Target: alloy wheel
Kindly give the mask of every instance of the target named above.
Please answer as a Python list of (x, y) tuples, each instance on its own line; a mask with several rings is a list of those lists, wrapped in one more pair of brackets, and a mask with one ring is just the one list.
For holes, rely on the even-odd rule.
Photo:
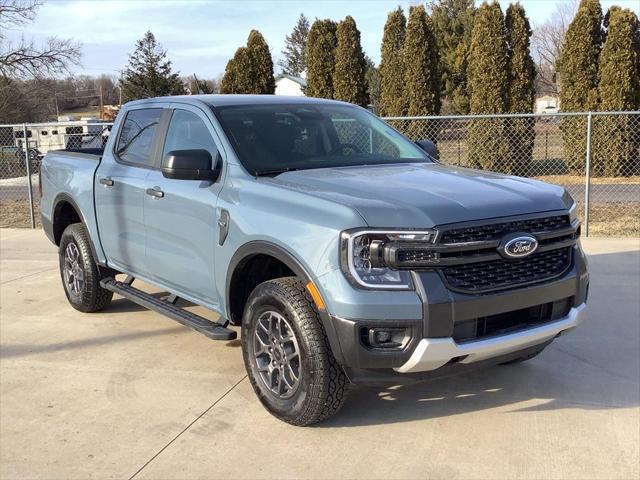
[(84, 269), (78, 247), (74, 242), (69, 242), (64, 253), (64, 268), (63, 272), (65, 281), (68, 291), (76, 295), (80, 295), (84, 288)]
[(301, 373), (300, 362), (300, 350), (295, 334), (289, 322), (279, 313), (275, 311), (266, 311), (258, 318), (254, 334), (253, 351), (258, 373), (263, 384), (272, 394), (281, 399), (287, 399), (294, 395), (299, 386)]

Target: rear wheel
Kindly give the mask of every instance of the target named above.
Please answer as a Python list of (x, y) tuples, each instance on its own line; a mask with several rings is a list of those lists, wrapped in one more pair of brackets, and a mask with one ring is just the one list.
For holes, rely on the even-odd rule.
[(92, 253), (88, 236), (84, 227), (80, 222), (68, 226), (62, 234), (59, 249), (59, 260), (61, 277), (66, 296), (70, 304), (76, 309), (83, 312), (93, 312), (103, 309), (111, 302), (113, 292), (103, 289), (100, 285), (100, 272)]
[(309, 425), (323, 420), (337, 413), (346, 400), (347, 378), (331, 351), (316, 308), (303, 283), (296, 278), (290, 277), (263, 282), (250, 295), (243, 317), (242, 343), (245, 366), (253, 388), (263, 405), (277, 418), (294, 425)]

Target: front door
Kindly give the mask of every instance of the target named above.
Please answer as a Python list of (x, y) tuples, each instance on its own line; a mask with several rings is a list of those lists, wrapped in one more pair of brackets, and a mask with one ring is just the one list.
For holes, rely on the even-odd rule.
[[(151, 279), (177, 293), (209, 305), (217, 305), (219, 301), (214, 282), (214, 257), (218, 239), (218, 230), (216, 214), (216, 204), (222, 181), (214, 183), (204, 181), (167, 179), (160, 171), (152, 170), (146, 179), (148, 193), (144, 197), (144, 210), (146, 230), (146, 261)], [(209, 120), (201, 110), (196, 107), (176, 105), (170, 120), (162, 152), (162, 160), (169, 151), (191, 149), (204, 149), (210, 152), (214, 163), (218, 156), (217, 138)]]
[(123, 123), (113, 152), (106, 152), (97, 172), (95, 180), (95, 202), (100, 238), (109, 266), (128, 273), (145, 275), (146, 271), (145, 246), (144, 203), (146, 179), (156, 159), (154, 152), (159, 130), (158, 126), (163, 112), (162, 108), (144, 108), (129, 111)]

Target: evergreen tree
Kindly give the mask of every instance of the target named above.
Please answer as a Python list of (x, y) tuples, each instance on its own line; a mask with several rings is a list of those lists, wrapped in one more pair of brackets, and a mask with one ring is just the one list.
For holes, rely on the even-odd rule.
[(246, 93), (261, 94), (275, 94), (275, 81), (273, 73), (274, 66), (269, 48), (264, 38), (260, 32), (256, 30), (251, 30), (247, 43), (247, 48), (250, 59), (250, 70), (252, 78), (250, 91)]
[(221, 82), (221, 92), (227, 94), (245, 94), (254, 93), (254, 82), (253, 78), (251, 57), (247, 48), (243, 46), (238, 48), (233, 56), (227, 64), (224, 75)]
[(380, 94), (381, 82), (379, 69), (375, 65), (372, 59), (365, 55), (366, 69), (365, 77), (367, 88), (367, 95), (369, 99), (369, 104), (373, 112), (379, 114), (380, 110)]
[(227, 64), (224, 75), (221, 81), (220, 89), (222, 93), (231, 94), (273, 94), (275, 90), (275, 81), (273, 75), (273, 63), (268, 46), (262, 35), (257, 30), (252, 30), (249, 35), (247, 45), (237, 49), (234, 55)]
[[(484, 2), (476, 11), (470, 47), (468, 79), (470, 94), (470, 110), (472, 114), (489, 114), (504, 113), (507, 107), (508, 71), (508, 61), (507, 46), (503, 15), (500, 6), (497, 2), (488, 3)], [(471, 121), (468, 130), (469, 162), (472, 166), (495, 170), (503, 170), (503, 162), (509, 152), (504, 119), (477, 119)]]
[(167, 55), (155, 38), (152, 32), (147, 31), (141, 40), (137, 40), (135, 51), (129, 55), (129, 62), (123, 73), (121, 81), (122, 96), (125, 101), (159, 96), (174, 95), (180, 95), (185, 93), (185, 89), (178, 72), (172, 72), (171, 61), (166, 59)]
[(352, 16), (348, 16), (338, 24), (336, 31), (336, 38), (335, 65), (333, 81), (335, 99), (344, 101), (366, 107), (368, 103), (366, 81), (365, 77), (366, 71), (366, 64), (360, 41), (360, 33)]
[[(640, 27), (637, 16), (629, 10), (611, 6), (605, 18), (607, 33), (600, 57), (599, 86), (600, 107), (601, 111), (636, 111), (640, 109)], [(592, 143), (594, 147), (593, 170), (594, 175), (617, 176), (628, 176), (636, 173), (640, 164), (639, 152), (640, 142), (640, 126), (637, 116), (626, 115), (612, 116), (595, 116), (592, 122), (597, 137)]]
[(236, 87), (237, 82), (236, 79), (236, 72), (234, 56), (228, 62), (225, 68), (225, 71), (220, 82), (220, 92), (224, 94), (229, 94), (236, 93), (237, 88)]
[(323, 20), (316, 20), (311, 26), (307, 40), (306, 61), (307, 59), (307, 85), (304, 93), (309, 97), (329, 98), (333, 98), (334, 94), (333, 79), (333, 75), (335, 63), (335, 51), (337, 43), (336, 34), (337, 24), (331, 20), (327, 19)]
[[(508, 60), (509, 84), (507, 95), (508, 111), (512, 113), (528, 113), (533, 112), (535, 92), (535, 65), (530, 53), (530, 37), (532, 32), (523, 7), (519, 4), (511, 4), (507, 9), (505, 17), (505, 23), (509, 56)], [(534, 120), (532, 116), (528, 118), (510, 118), (507, 122), (509, 142), (508, 167), (513, 174), (527, 176), (530, 163), (531, 165), (535, 137)]]
[[(598, 110), (598, 64), (603, 39), (602, 22), (602, 13), (599, 0), (581, 0), (577, 13), (568, 28), (564, 38), (562, 53), (558, 63), (560, 79), (560, 106), (564, 112), (580, 112)], [(584, 171), (586, 150), (586, 131), (584, 118), (564, 117), (561, 123), (563, 138), (563, 147), (565, 161), (572, 172), (580, 173)]]
[(379, 115), (384, 116), (401, 116), (406, 114), (406, 100), (404, 94), (405, 87), (403, 51), (406, 33), (406, 18), (401, 7), (389, 13), (385, 24), (381, 48), (381, 59), (379, 72), (380, 78), (380, 102)]
[(306, 49), (307, 37), (309, 33), (310, 24), (306, 16), (301, 13), (295, 26), (291, 34), (286, 36), (285, 43), (285, 49), (281, 52), (284, 58), (279, 63), (284, 73), (296, 76), (300, 76), (306, 69)]
[(430, 13), (438, 48), (441, 72), (441, 78), (442, 94), (445, 98), (446, 104), (443, 108), (452, 113), (459, 114), (465, 114), (469, 112), (469, 96), (467, 86), (467, 75), (468, 55), (475, 11), (473, 0), (431, 0), (429, 5)]
[(251, 53), (248, 48), (243, 46), (238, 48), (234, 56), (235, 82), (235, 90), (231, 93), (244, 94), (250, 94), (257, 93), (255, 90), (256, 86), (255, 77)]
[(408, 116), (433, 115), (438, 114), (440, 109), (440, 76), (438, 68), (438, 56), (436, 42), (424, 6), (420, 5), (410, 8), (404, 50), (405, 82), (405, 92), (407, 103), (407, 112)]

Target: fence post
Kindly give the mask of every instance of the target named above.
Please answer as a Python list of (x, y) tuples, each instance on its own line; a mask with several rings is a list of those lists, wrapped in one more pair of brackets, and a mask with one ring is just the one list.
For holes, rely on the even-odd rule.
[(23, 124), (23, 142), (25, 158), (26, 171), (27, 175), (28, 189), (28, 194), (30, 210), (30, 214), (31, 228), (35, 230), (35, 219), (33, 197), (31, 175), (29, 153), (28, 139), (27, 132), (27, 128), (26, 124)]
[(585, 237), (589, 237), (589, 211), (590, 175), (591, 146), (592, 117), (592, 112), (589, 110), (587, 117), (587, 127), (586, 150), (585, 180), (585, 203), (584, 207), (585, 211), (584, 215), (585, 231)]

